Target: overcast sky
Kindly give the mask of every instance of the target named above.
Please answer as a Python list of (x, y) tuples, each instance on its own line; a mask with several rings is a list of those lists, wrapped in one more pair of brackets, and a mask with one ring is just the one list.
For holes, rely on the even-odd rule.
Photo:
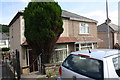
[[(98, 25), (104, 22), (105, 22), (106, 18), (106, 5), (105, 0), (97, 1), (99, 0), (54, 0), (57, 1), (63, 10), (65, 10), (69, 11), (73, 13), (80, 14), (78, 15), (84, 16), (89, 18), (94, 19), (98, 21)], [(24, 10), (24, 9), (27, 5), (29, 0), (1, 0), (0, 3), (0, 24), (6, 24), (8, 25), (15, 15), (19, 10)], [(117, 24), (118, 24), (118, 1), (120, 0), (108, 0), (109, 16), (110, 20), (111, 18), (112, 23)]]

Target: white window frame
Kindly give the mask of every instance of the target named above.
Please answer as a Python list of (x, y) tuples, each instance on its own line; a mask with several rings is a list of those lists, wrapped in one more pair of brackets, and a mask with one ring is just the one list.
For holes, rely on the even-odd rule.
[[(60, 58), (58, 60), (58, 62), (62, 62), (69, 54), (69, 51), (68, 44), (64, 44), (66, 45), (66, 47), (60, 48), (56, 48), (55, 51), (55, 57), (54, 58), (56, 59), (56, 57)], [(63, 51), (62, 52), (66, 51), (66, 53), (56, 53), (56, 51), (61, 51), (59, 52)], [(55, 60), (55, 61), (56, 61), (56, 60)]]
[[(92, 45), (88, 45), (89, 43), (76, 43), (79, 44), (79, 50), (82, 50), (82, 48), (87, 48), (85, 49), (89, 48), (90, 50), (90, 46), (93, 50), (94, 48), (95, 50), (94, 43), (90, 43)], [(75, 50), (76, 52), (76, 48), (77, 48), (75, 43)], [(84, 46), (80, 46), (83, 44), (87, 44)]]
[[(86, 45), (82, 46), (82, 44), (80, 44), (81, 48), (80, 48), (82, 51), (82, 48), (88, 49), (89, 48), (90, 50), (90, 46), (93, 50), (94, 49), (92, 45), (92, 44), (94, 43), (86, 43), (88, 44), (84, 43)], [(90, 44), (91, 44), (91, 45), (87, 45)]]
[(79, 34), (89, 34), (89, 25), (85, 23), (80, 23), (79, 26), (80, 26), (79, 29)]

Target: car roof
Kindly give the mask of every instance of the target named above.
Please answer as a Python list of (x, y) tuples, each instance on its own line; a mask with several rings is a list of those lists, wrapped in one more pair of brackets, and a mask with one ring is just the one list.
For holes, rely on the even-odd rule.
[(92, 53), (89, 53), (89, 50), (82, 50), (74, 52), (71, 52), (71, 54), (79, 55), (77, 54), (87, 55), (91, 57), (92, 58), (102, 60), (106, 57), (109, 57), (110, 56), (119, 54), (120, 52), (119, 53), (120, 50), (114, 49), (91, 49), (90, 52)]

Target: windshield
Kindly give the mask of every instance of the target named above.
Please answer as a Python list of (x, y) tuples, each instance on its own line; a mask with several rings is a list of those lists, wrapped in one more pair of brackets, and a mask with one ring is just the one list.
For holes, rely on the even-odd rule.
[(120, 78), (120, 55), (119, 57), (113, 58), (113, 63), (117, 74)]
[(97, 79), (102, 79), (103, 77), (103, 69), (102, 65), (103, 67), (103, 62), (99, 60), (89, 58), (89, 57), (80, 56), (76, 55), (72, 55), (72, 54), (63, 62), (62, 66), (66, 67), (66, 68), (71, 70), (82, 75), (92, 78)]

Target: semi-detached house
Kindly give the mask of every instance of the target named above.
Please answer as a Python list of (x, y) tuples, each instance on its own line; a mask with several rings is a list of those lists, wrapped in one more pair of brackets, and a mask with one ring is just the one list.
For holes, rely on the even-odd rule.
[[(55, 55), (54, 57), (55, 59), (56, 57), (58, 62), (63, 60), (71, 51), (76, 51), (86, 49), (93, 49), (98, 47), (97, 43), (102, 41), (97, 37), (97, 21), (92, 19), (87, 18), (64, 10), (62, 10), (63, 26), (64, 30), (63, 32), (56, 43), (55, 51)], [(24, 70), (30, 66), (34, 60), (32, 58), (35, 56), (31, 54), (32, 49), (30, 49), (26, 41), (26, 39), (24, 35), (25, 26), (24, 22), (24, 18), (23, 15), (24, 11), (19, 11), (12, 20), (9, 25), (10, 29), (10, 47), (11, 51), (13, 51), (18, 50), (20, 53), (20, 63), (22, 71), (24, 74)], [(32, 69), (29, 71), (33, 71)], [(35, 70), (37, 70), (36, 68)]]

